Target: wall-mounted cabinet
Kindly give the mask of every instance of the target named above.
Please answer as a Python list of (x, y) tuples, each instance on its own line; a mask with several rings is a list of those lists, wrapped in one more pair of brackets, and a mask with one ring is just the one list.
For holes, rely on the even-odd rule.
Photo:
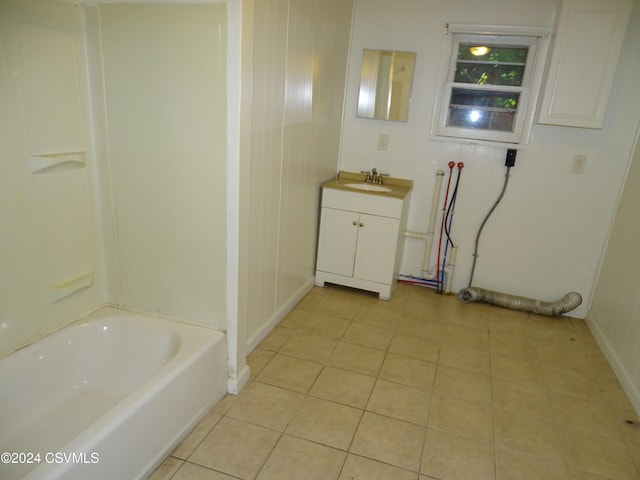
[(602, 126), (632, 6), (634, 0), (563, 0), (556, 29), (545, 87), (541, 101), (538, 122), (544, 124), (600, 129)]

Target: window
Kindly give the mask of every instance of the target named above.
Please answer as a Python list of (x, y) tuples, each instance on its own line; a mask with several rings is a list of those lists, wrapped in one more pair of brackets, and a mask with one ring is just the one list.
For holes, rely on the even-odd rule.
[(542, 32), (549, 33), (544, 29), (536, 36), (531, 31), (520, 33), (517, 28), (491, 27), (499, 32), (475, 33), (473, 28), (457, 28), (450, 33), (451, 41), (446, 46), (451, 48), (442, 84), (438, 112), (436, 135), (508, 143), (521, 143), (524, 136), (526, 141), (539, 88), (543, 59), (547, 45), (540, 45)]

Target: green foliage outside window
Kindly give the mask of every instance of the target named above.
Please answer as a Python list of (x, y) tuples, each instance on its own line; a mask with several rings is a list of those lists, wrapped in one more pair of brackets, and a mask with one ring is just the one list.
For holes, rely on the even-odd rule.
[(458, 83), (468, 83), (480, 85), (492, 85), (521, 86), (525, 68), (528, 48), (519, 47), (497, 46), (488, 45), (489, 51), (483, 55), (473, 55), (472, 48), (478, 45), (460, 43), (459, 45), (455, 77), (454, 81)]
[(500, 46), (487, 45), (490, 49), (487, 54), (480, 56), (471, 53), (471, 47), (479, 46), (476, 44), (462, 43), (459, 45), (458, 56), (458, 61), (471, 60), (482, 60), (487, 62), (502, 63), (517, 63), (522, 64), (526, 63), (528, 48), (519, 46), (518, 47)]

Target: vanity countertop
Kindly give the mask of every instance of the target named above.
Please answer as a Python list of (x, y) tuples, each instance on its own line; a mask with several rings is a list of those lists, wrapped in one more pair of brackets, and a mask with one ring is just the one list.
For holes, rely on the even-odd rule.
[[(321, 187), (361, 193), (369, 195), (373, 195), (390, 197), (404, 199), (413, 187), (413, 181), (389, 176), (384, 176), (382, 185), (374, 184), (365, 184), (365, 179), (366, 175), (362, 173), (340, 171), (337, 177), (324, 183)], [(390, 191), (382, 191), (366, 190), (362, 188), (354, 188), (349, 186), (349, 184), (355, 184), (370, 185), (374, 188), (379, 187), (384, 187)]]

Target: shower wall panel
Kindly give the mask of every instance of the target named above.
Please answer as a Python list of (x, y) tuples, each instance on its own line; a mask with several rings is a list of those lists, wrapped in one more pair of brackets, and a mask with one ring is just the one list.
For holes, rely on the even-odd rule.
[(0, 159), (0, 214), (2, 229), (0, 237), (0, 357), (53, 331), (98, 308), (105, 302), (102, 251), (96, 214), (95, 159), (90, 118), (90, 105), (86, 63), (84, 9), (69, 3), (44, 0), (1, 0), (0, 5)]
[(37, 222), (49, 300), (55, 302), (81, 288), (93, 284), (94, 262), (92, 247), (93, 235), (90, 193), (86, 168), (83, 126), (74, 41), (70, 33), (54, 28), (39, 25), (23, 24), (18, 26), (19, 38), (20, 64), (28, 158)]

